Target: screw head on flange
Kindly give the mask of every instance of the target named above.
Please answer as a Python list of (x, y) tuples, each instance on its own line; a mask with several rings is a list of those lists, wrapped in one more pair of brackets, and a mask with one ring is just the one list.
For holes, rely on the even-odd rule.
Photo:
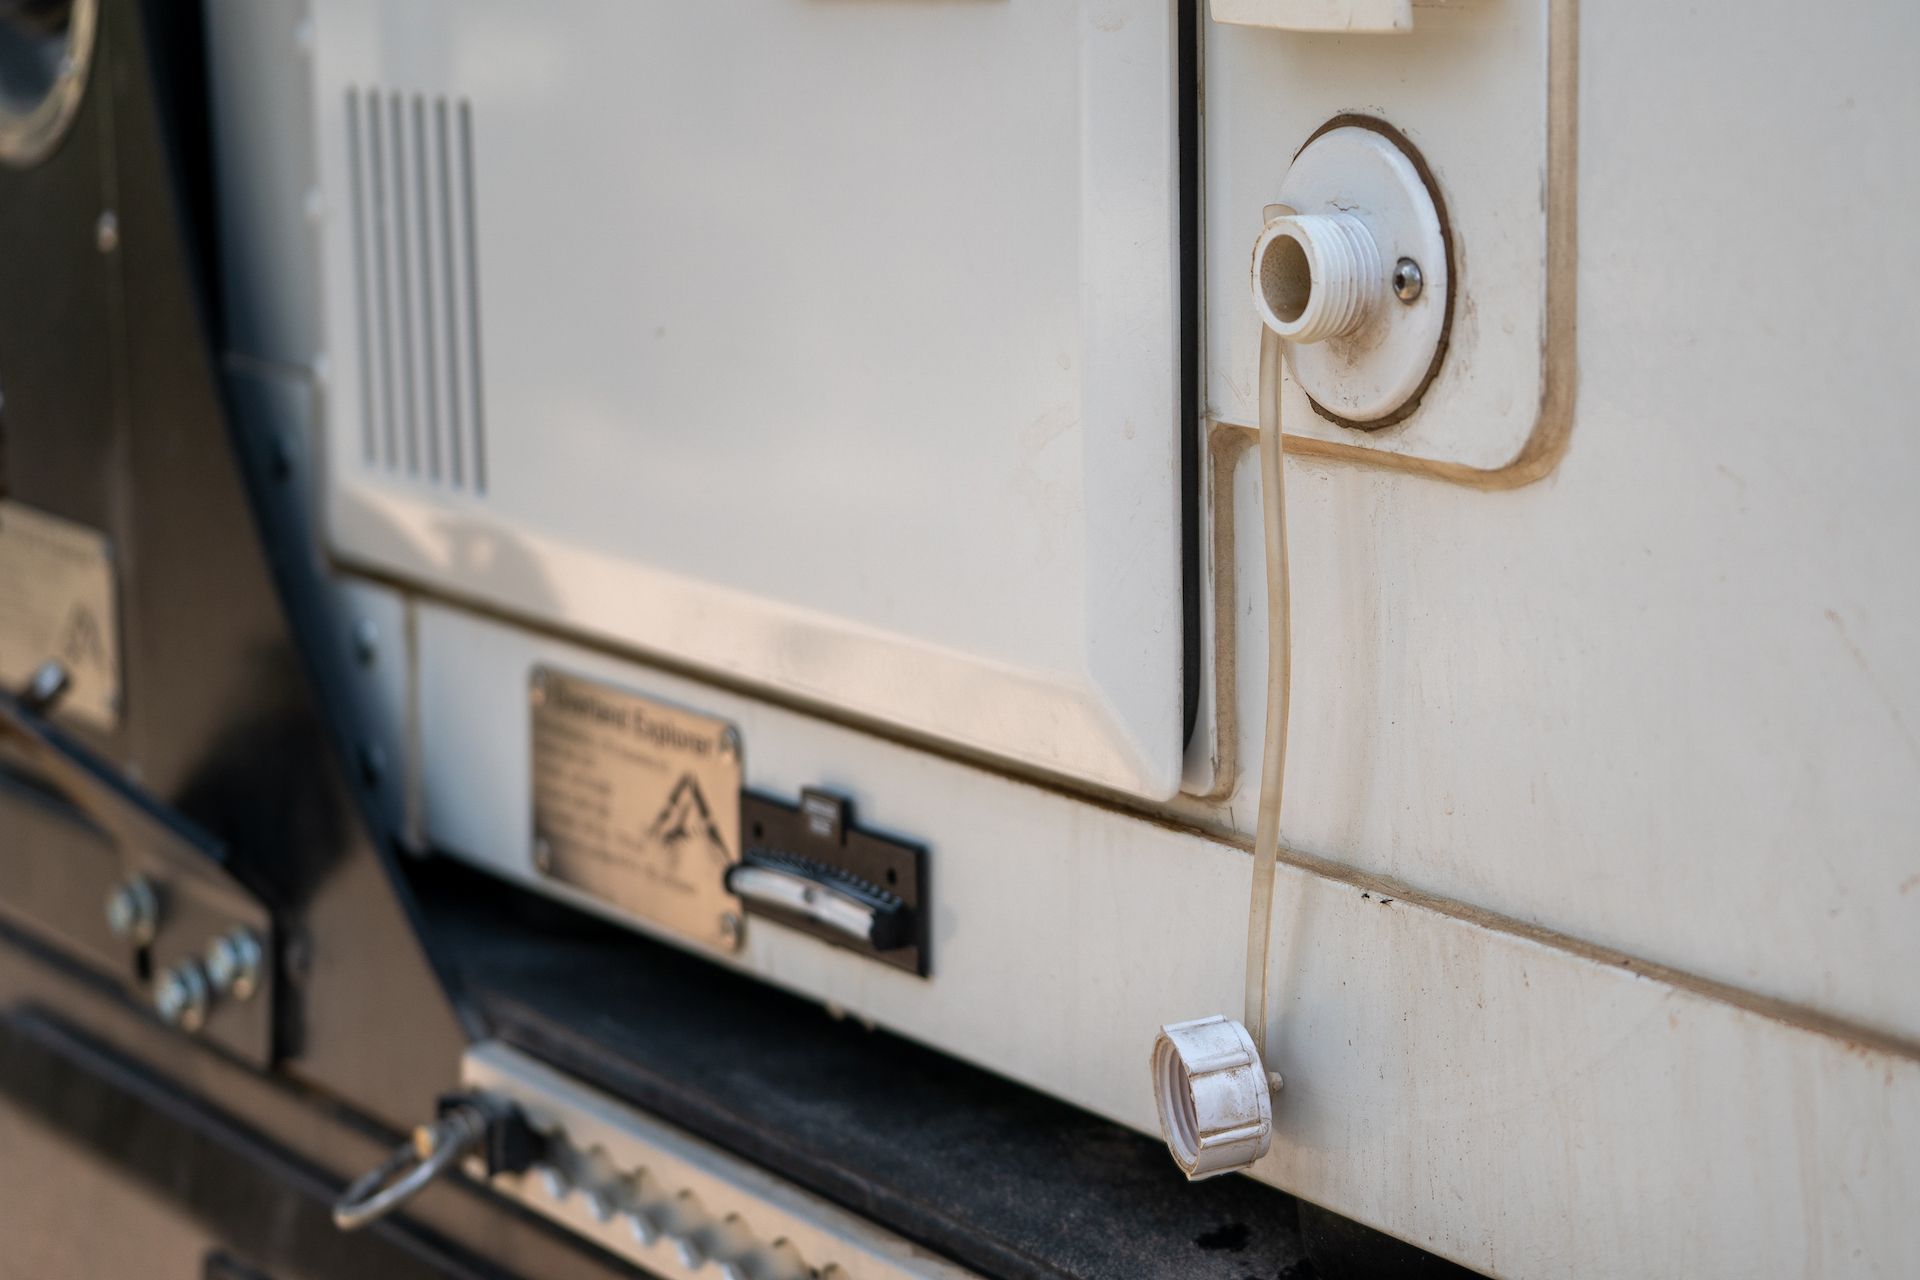
[(1418, 263), (1411, 258), (1402, 257), (1396, 263), (1391, 276), (1391, 287), (1396, 298), (1403, 303), (1412, 303), (1418, 299), (1424, 289), (1424, 278)]

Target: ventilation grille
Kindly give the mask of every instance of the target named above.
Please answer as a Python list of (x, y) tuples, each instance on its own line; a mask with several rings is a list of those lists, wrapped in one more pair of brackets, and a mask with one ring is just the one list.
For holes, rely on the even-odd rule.
[(487, 483), (484, 406), (476, 264), (472, 111), (465, 100), (350, 88), (346, 95), (364, 462), (371, 468), (459, 491), (484, 494)]

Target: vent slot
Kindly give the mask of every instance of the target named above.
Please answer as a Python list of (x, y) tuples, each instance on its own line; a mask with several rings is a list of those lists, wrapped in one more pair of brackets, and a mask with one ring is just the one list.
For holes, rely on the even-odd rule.
[(363, 461), (368, 467), (429, 484), (480, 495), (487, 482), (475, 220), (472, 111), (466, 100), (370, 89), (348, 89), (346, 100)]

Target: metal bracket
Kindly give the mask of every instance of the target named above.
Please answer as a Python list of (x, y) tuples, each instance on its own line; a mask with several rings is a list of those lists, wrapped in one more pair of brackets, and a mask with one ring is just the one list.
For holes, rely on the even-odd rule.
[[(515, 1105), (547, 1140), (542, 1160), (524, 1174), (499, 1173), (487, 1181), (497, 1191), (663, 1278), (702, 1275), (738, 1280), (963, 1280), (975, 1274), (938, 1258), (915, 1245), (664, 1122), (596, 1092), (504, 1045), (490, 1042), (473, 1047), (462, 1062), (462, 1084), (471, 1091)], [(470, 1159), (469, 1174), (483, 1178), (486, 1171)]]
[(119, 976), (136, 998), (152, 1002), (161, 1019), (260, 1066), (270, 1065), (274, 1057), (275, 935), (270, 910), (230, 869), (226, 850), (218, 841), (148, 795), (44, 718), (56, 705), (66, 682), (57, 662), (39, 668), (20, 695), (0, 691), (0, 753), (14, 758), (78, 811), (113, 843), (121, 862), (121, 881), (103, 906), (122, 949)]

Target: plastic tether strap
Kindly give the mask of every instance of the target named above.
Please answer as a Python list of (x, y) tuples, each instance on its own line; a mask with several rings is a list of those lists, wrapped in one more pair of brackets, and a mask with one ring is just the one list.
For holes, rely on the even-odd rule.
[(1290, 592), (1287, 553), (1281, 398), (1285, 341), (1263, 326), (1260, 354), (1259, 403), (1260, 426), (1258, 448), (1260, 458), (1268, 607), (1267, 684), (1264, 745), (1249, 913), (1244, 1022), (1264, 1062), (1267, 1055), (1269, 943), (1287, 748), (1290, 701)]

